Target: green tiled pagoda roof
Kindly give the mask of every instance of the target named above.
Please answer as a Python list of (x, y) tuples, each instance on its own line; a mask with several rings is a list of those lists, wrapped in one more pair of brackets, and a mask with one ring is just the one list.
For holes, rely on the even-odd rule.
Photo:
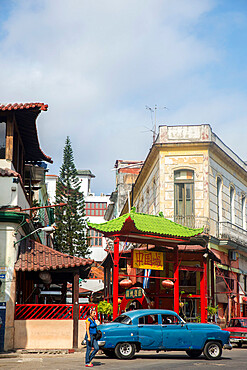
[(172, 221), (167, 219), (160, 215), (158, 216), (139, 213), (130, 212), (121, 216), (118, 218), (99, 224), (92, 223), (88, 223), (89, 227), (103, 233), (110, 233), (121, 232), (125, 222), (130, 217), (134, 224), (136, 229), (142, 233), (150, 233), (165, 236), (173, 236), (182, 237), (186, 238), (195, 236), (203, 232), (203, 228), (198, 229), (194, 229), (183, 226)]

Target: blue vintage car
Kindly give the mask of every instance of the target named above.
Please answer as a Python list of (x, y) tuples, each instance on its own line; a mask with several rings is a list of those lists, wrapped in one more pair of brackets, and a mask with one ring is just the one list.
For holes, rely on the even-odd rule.
[(97, 326), (102, 333), (101, 339), (98, 343), (104, 354), (110, 357), (116, 356), (120, 359), (131, 359), (135, 353), (141, 350), (172, 351), (185, 351), (192, 358), (199, 357), (203, 352), (206, 358), (210, 360), (216, 360), (220, 358), (222, 353), (222, 348), (231, 349), (232, 347), (229, 341), (229, 332), (221, 330), (219, 326), (212, 324), (187, 323), (178, 315), (173, 311), (168, 310), (146, 309), (127, 312), (117, 317), (112, 323)]

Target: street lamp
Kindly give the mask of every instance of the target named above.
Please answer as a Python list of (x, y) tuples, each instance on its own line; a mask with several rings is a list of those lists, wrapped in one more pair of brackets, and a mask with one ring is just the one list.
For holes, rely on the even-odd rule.
[(27, 235), (15, 242), (14, 241), (14, 246), (18, 243), (20, 242), (31, 235), (39, 231), (44, 231), (48, 233), (51, 233), (55, 231), (55, 227), (51, 226), (47, 226), (45, 227), (39, 228), (33, 231)]

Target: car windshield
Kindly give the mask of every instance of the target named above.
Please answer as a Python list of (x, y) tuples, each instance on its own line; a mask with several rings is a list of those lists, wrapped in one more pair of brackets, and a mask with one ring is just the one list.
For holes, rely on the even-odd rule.
[(114, 321), (114, 322), (118, 322), (119, 323), (128, 325), (132, 324), (130, 317), (126, 315), (121, 315), (117, 317)]
[(247, 328), (247, 319), (231, 319), (229, 326), (230, 327), (240, 327)]

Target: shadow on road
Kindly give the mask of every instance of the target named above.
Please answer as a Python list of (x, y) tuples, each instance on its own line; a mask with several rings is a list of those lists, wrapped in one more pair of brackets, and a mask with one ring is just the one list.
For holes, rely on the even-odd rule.
[[(186, 360), (191, 361), (193, 360), (205, 362), (206, 361), (212, 363), (212, 361), (208, 361), (202, 354), (200, 357), (196, 358), (193, 359), (188, 356), (185, 354), (178, 354), (162, 353), (150, 354), (143, 352), (142, 354), (141, 352), (136, 354), (135, 355), (132, 360), (133, 361), (139, 359), (154, 359), (159, 360), (157, 359), (163, 360), (161, 359), (172, 360), (179, 360), (184, 361)], [(230, 357), (223, 356), (218, 360), (213, 361), (214, 364), (217, 361), (228, 360), (232, 360), (232, 358)], [(104, 359), (104, 361), (107, 357), (103, 354), (101, 355), (97, 355), (97, 359)], [(124, 360), (120, 360), (118, 361), (122, 361)]]

